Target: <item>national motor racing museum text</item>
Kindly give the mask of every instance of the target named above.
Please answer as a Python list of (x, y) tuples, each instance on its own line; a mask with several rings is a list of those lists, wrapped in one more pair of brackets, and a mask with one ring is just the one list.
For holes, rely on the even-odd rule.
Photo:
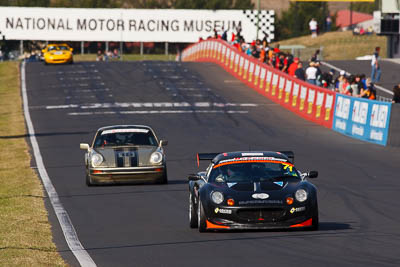
[(127, 20), (117, 19), (88, 19), (86, 18), (73, 20), (62, 18), (44, 18), (24, 17), (22, 18), (6, 17), (6, 29), (23, 30), (45, 30), (90, 31), (133, 31), (137, 32), (170, 31), (176, 32), (182, 29), (186, 32), (203, 31), (212, 32), (214, 29), (219, 30), (225, 29), (226, 30), (235, 29), (242, 26), (241, 21), (225, 20), (164, 20), (150, 19), (146, 20), (140, 19), (141, 20), (131, 19)]

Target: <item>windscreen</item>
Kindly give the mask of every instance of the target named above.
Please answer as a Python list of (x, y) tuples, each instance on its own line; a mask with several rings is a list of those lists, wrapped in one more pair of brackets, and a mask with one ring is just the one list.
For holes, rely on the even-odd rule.
[(94, 147), (102, 147), (123, 146), (158, 146), (157, 141), (155, 137), (151, 131), (147, 129), (139, 129), (134, 128), (130, 129), (119, 129), (105, 130), (97, 134), (94, 144)]
[(286, 179), (292, 179), (299, 180), (300, 178), (298, 173), (292, 163), (273, 160), (242, 160), (240, 161), (232, 161), (218, 164), (214, 166), (210, 174), (209, 182), (224, 183), (256, 182), (262, 182)]
[(67, 51), (70, 49), (66, 46), (59, 46), (60, 51), (61, 50), (65, 50)]

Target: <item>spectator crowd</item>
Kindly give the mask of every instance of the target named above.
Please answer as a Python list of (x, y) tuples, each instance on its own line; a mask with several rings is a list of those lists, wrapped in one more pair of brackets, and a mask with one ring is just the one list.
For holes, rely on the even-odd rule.
[(236, 33), (232, 33), (232, 38), (228, 41), (228, 31), (224, 29), (221, 35), (214, 29), (214, 36), (209, 38), (220, 39), (228, 42), (235, 47), (241, 52), (253, 57), (261, 62), (286, 73), (289, 75), (312, 84), (332, 90), (345, 95), (370, 99), (376, 99), (376, 90), (373, 81), (364, 74), (351, 75), (347, 75), (345, 71), (341, 71), (335, 78), (335, 70), (332, 69), (326, 73), (321, 70), (321, 65), (320, 50), (316, 50), (308, 62), (301, 62), (299, 58), (295, 57), (292, 54), (281, 51), (278, 43), (272, 48), (265, 37), (262, 40), (258, 39), (249, 44), (245, 42), (244, 38), (241, 35), (241, 29), (237, 28)]

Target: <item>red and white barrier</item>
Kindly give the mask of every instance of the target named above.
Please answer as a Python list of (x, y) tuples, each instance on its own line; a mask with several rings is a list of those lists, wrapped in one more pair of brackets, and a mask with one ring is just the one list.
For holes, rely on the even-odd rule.
[(223, 41), (213, 39), (200, 42), (190, 46), (183, 51), (181, 57), (182, 61), (199, 61), (214, 62), (220, 65), (227, 71), (252, 88), (273, 101), (294, 112), (304, 118), (324, 126), (328, 128), (332, 128), (335, 103), (335, 93), (329, 90), (306, 83), (259, 61), (239, 51), (234, 47)]

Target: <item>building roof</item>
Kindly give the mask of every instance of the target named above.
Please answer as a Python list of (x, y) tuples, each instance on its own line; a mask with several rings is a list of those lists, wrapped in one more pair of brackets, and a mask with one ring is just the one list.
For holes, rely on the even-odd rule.
[[(350, 22), (350, 10), (339, 10), (337, 14), (336, 22), (336, 26), (343, 28), (344, 27), (348, 27), (351, 25)], [(352, 25), (354, 25), (365, 21), (372, 20), (373, 16), (369, 14), (365, 13), (362, 13), (353, 11), (352, 14)]]

